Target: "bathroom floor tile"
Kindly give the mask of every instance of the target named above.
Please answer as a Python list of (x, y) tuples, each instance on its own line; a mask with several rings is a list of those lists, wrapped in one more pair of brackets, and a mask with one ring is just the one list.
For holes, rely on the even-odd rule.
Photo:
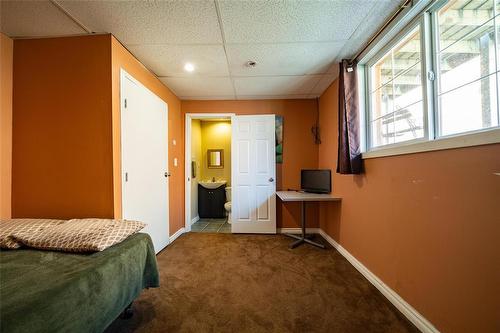
[(209, 224), (206, 222), (196, 222), (191, 226), (191, 230), (194, 231), (201, 231)]
[(192, 225), (191, 230), (193, 232), (216, 233), (231, 233), (231, 226), (227, 222), (227, 218), (220, 219), (209, 219), (203, 218), (205, 219), (201, 219)]
[(209, 223), (206, 227), (206, 228), (201, 231), (204, 232), (215, 232), (219, 231), (219, 230), (221, 226), (222, 225), (218, 224)]
[(227, 224), (225, 224), (220, 228), (218, 232), (221, 233), (231, 233), (231, 225), (226, 223)]

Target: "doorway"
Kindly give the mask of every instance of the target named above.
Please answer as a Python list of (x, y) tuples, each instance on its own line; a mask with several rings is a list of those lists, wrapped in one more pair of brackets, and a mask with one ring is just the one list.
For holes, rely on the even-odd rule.
[(186, 230), (194, 232), (225, 233), (231, 233), (231, 190), (232, 176), (231, 167), (232, 163), (231, 154), (231, 126), (232, 114), (219, 114), (197, 115), (192, 114), (186, 117)]
[[(233, 114), (186, 114), (185, 161), (185, 172), (186, 176), (185, 191), (186, 214), (185, 231), (247, 233), (276, 233), (276, 219), (275, 194), (276, 190), (275, 137), (275, 115), (247, 115), (237, 116)], [(221, 128), (231, 129), (224, 145), (220, 144), (217, 137), (220, 133), (211, 132), (205, 137), (200, 129), (204, 127), (216, 127), (216, 123), (220, 131), (226, 131)], [(201, 146), (196, 142), (201, 141)]]

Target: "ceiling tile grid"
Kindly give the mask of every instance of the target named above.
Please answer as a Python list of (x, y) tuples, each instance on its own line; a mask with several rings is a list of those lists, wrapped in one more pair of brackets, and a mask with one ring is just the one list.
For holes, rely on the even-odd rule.
[(7, 35), (13, 37), (33, 37), (58, 36), (80, 34), (87, 32), (49, 1), (6, 1), (2, 0), (0, 3), (0, 30)]
[[(244, 95), (297, 95), (299, 94), (306, 95), (311, 93), (311, 89), (318, 83), (321, 78), (319, 75), (306, 75), (302, 76), (279, 76), (257, 77), (238, 77), (234, 78), (234, 83), (237, 96)], [(268, 94), (271, 90), (272, 94)]]
[[(0, 29), (9, 36), (54, 36), (80, 34), (90, 31), (112, 33), (147, 67), (153, 72), (181, 99), (223, 99), (314, 98), (320, 95), (338, 75), (338, 61), (353, 56), (404, 0), (346, 0), (312, 1), (293, 0), (271, 1), (237, 0), (131, 1), (97, 0), (3, 1), (1, 5)], [(194, 64), (195, 69), (191, 74), (185, 71), (184, 66), (187, 62)], [(253, 68), (246, 65), (251, 60), (258, 64)]]
[(383, 4), (378, 3), (374, 4), (369, 13), (362, 21), (352, 35), (347, 41), (339, 55), (340, 59), (350, 58), (360, 50), (378, 30), (383, 23), (387, 21), (390, 17), (398, 8), (402, 4), (402, 0), (382, 0)]
[(138, 45), (127, 45), (127, 48), (139, 59), (143, 59), (143, 63), (159, 77), (172, 76), (181, 77), (194, 75), (194, 73), (188, 73), (183, 69), (186, 60), (194, 64), (195, 66), (195, 75), (202, 76), (230, 76), (225, 53), (222, 44), (218, 45), (162, 45), (140, 44)]
[(94, 32), (112, 32), (123, 44), (217, 44), (222, 42), (214, 1), (207, 0), (185, 1), (115, 1), (111, 0), (91, 1), (57, 0), (60, 5)]
[(187, 97), (192, 96), (204, 97), (217, 96), (235, 96), (233, 86), (230, 77), (215, 77), (193, 76), (188, 77), (160, 77), (160, 80), (164, 83), (178, 96), (183, 96)]
[(248, 1), (218, 0), (221, 11), (221, 18), (227, 43), (292, 42), (321, 41), (338, 41), (347, 40), (361, 22), (376, 1), (362, 0), (310, 1)]
[(239, 95), (238, 100), (244, 100), (265, 99), (309, 99), (314, 98), (310, 96), (312, 95), (306, 94), (303, 95), (301, 94), (296, 95), (292, 94), (288, 94), (286, 95)]
[[(327, 73), (329, 68), (334, 62), (344, 43), (342, 42), (330, 42), (326, 43), (292, 43), (270, 44), (230, 44), (226, 45), (228, 60), (232, 76), (238, 76), (281, 75), (293, 75), (322, 74)], [(249, 59), (257, 62), (256, 68), (250, 68), (246, 64)]]

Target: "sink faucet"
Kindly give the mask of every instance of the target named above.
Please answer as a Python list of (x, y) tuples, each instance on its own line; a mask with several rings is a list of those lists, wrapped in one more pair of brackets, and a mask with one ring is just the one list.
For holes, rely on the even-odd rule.
[(214, 176), (212, 179), (212, 182), (215, 182), (216, 181)]

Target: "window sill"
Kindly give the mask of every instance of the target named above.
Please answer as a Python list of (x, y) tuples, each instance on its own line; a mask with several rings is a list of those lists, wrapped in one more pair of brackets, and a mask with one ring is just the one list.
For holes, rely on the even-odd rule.
[(386, 148), (381, 148), (367, 152), (362, 153), (362, 158), (367, 159), (416, 153), (466, 147), (498, 143), (500, 143), (500, 128), (495, 128), (467, 134), (461, 134), (454, 136), (416, 143), (405, 144), (403, 143), (399, 145)]

